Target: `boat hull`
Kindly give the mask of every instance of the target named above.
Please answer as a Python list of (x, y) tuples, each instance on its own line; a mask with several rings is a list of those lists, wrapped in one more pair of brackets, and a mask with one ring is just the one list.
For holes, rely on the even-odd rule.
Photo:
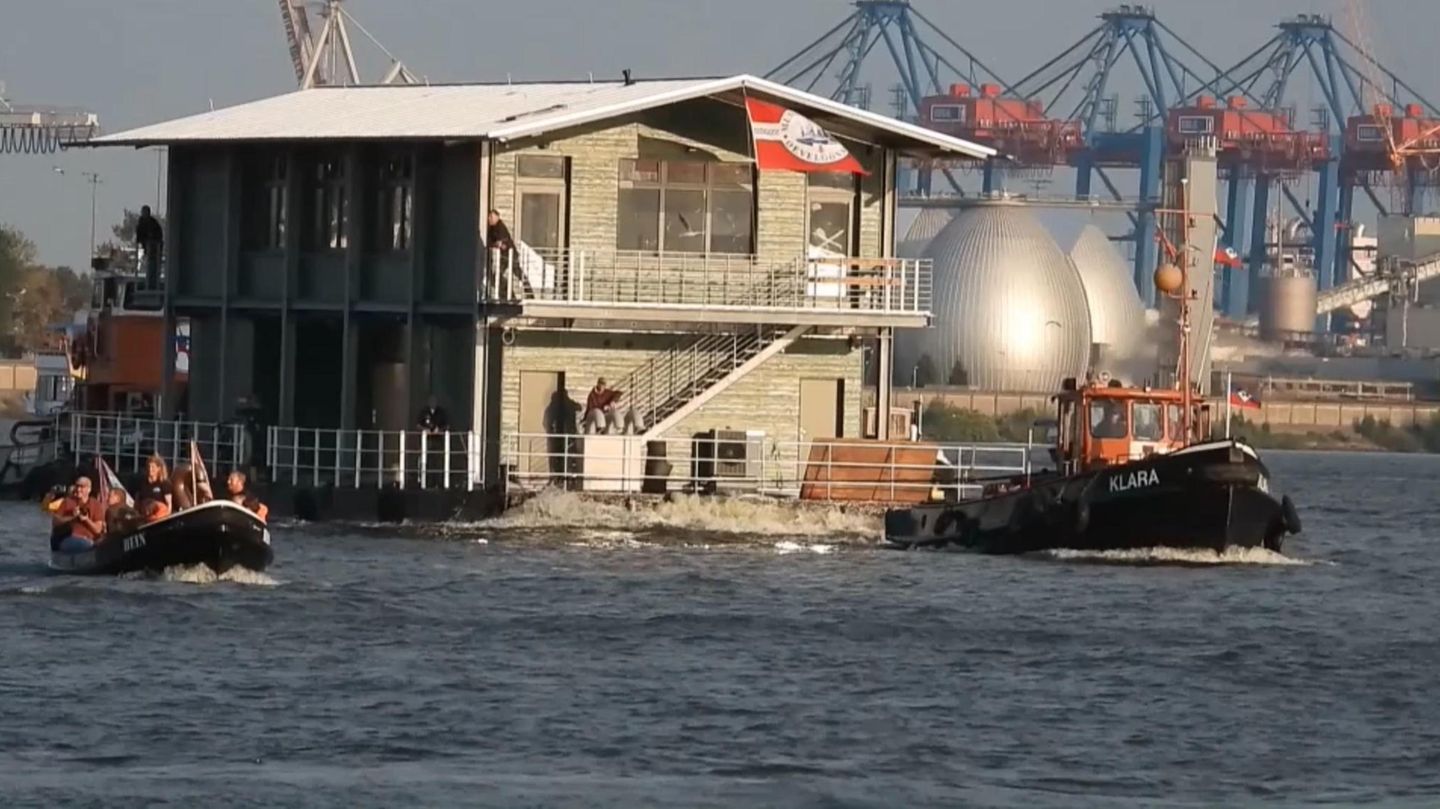
[(1285, 535), (1300, 531), (1299, 518), (1289, 498), (1277, 498), (1269, 492), (1269, 472), (1252, 449), (1238, 442), (1226, 441), (1194, 446), (1172, 453), (1072, 476), (1033, 481), (1031, 486), (966, 502), (892, 510), (886, 514), (885, 534), (887, 542), (900, 547), (958, 547), (987, 553), (1012, 554), (1061, 549), (1100, 551), (1161, 547), (1215, 549), (1262, 547), (1279, 552)]
[(50, 566), (57, 571), (74, 574), (118, 574), (139, 571), (155, 571), (174, 566), (207, 565), (219, 575), (237, 566), (257, 571), (264, 570), (274, 559), (266, 524), (252, 512), (231, 502), (217, 501), (192, 508), (147, 525), (127, 535), (109, 537), (91, 549), (80, 553), (51, 552)]

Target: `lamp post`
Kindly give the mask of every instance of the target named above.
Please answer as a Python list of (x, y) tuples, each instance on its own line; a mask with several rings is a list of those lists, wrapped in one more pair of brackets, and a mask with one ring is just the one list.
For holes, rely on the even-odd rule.
[(90, 244), (91, 257), (94, 258), (96, 247), (96, 223), (98, 186), (101, 182), (100, 174), (94, 172), (82, 172), (82, 175), (91, 186), (91, 195)]

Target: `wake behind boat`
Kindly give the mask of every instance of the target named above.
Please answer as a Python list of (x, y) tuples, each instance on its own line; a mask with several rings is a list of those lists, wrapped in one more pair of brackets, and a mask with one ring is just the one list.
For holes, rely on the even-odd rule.
[(116, 574), (139, 571), (157, 571), (173, 566), (207, 565), (219, 575), (237, 566), (259, 572), (263, 570), (274, 560), (268, 528), (258, 515), (235, 503), (219, 500), (193, 507), (141, 527), (131, 533), (106, 537), (89, 549), (78, 552), (51, 551), (50, 567), (57, 571), (74, 574)]

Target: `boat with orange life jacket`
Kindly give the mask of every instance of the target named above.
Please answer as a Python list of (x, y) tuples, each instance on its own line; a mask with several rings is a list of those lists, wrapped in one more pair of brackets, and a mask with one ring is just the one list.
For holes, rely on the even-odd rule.
[(274, 562), (271, 538), (265, 521), (255, 512), (228, 500), (214, 500), (137, 527), (126, 533), (108, 535), (89, 549), (74, 553), (52, 549), (50, 567), (60, 572), (80, 574), (116, 574), (140, 571), (156, 571), (175, 566), (207, 565), (219, 575), (237, 566), (260, 572)]

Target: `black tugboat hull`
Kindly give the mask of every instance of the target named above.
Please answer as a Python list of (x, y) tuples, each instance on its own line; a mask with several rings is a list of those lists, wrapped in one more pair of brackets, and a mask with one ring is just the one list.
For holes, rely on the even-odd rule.
[(256, 571), (264, 570), (274, 559), (266, 524), (253, 512), (230, 502), (216, 501), (183, 511), (145, 526), (131, 534), (107, 538), (92, 549), (79, 553), (52, 552), (50, 566), (57, 571), (74, 574), (118, 574), (139, 571), (156, 571), (175, 566), (207, 565), (219, 575), (237, 566)]
[(1268, 470), (1249, 446), (1227, 441), (1194, 446), (1177, 452), (1078, 475), (1035, 481), (1027, 488), (966, 502), (892, 510), (886, 514), (886, 541), (900, 547), (959, 547), (986, 553), (1015, 554), (1057, 549), (1108, 551), (1158, 547), (1216, 550), (1257, 547), (1279, 551), (1285, 534), (1299, 532), (1299, 518), (1289, 500), (1270, 494)]

